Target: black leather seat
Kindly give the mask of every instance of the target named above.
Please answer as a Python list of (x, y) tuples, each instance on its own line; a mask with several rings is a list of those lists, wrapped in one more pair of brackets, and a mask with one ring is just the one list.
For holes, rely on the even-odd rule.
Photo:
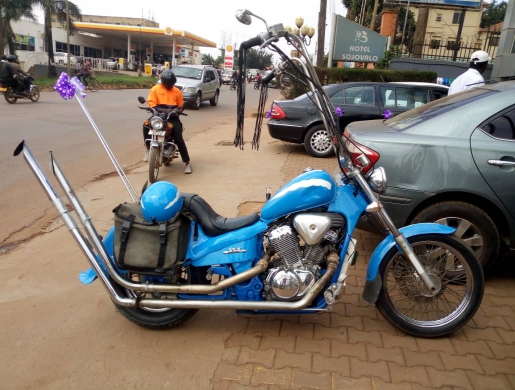
[(232, 218), (225, 218), (216, 213), (208, 203), (202, 198), (196, 194), (192, 194), (182, 193), (183, 203), (183, 210), (189, 211), (195, 218), (197, 222), (201, 227), (204, 233), (208, 236), (216, 236), (251, 225), (258, 221), (260, 217), (256, 213), (242, 217)]

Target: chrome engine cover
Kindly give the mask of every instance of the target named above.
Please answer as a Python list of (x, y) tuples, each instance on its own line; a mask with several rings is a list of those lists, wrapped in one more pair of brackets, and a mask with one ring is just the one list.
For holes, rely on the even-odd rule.
[(320, 243), (330, 228), (333, 222), (328, 214), (322, 214), (310, 213), (308, 214), (302, 214), (296, 215), (293, 219), (293, 224), (300, 237), (308, 245), (316, 245)]
[(287, 269), (280, 267), (278, 268), (271, 269), (265, 281), (265, 291), (267, 292), (269, 299), (276, 300), (296, 300), (302, 298), (309, 290), (316, 281), (313, 273), (309, 271), (300, 269)]

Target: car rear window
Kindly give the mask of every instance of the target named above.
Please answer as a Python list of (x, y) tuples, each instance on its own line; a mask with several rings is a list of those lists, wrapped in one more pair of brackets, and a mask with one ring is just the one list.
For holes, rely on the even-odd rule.
[(474, 88), (462, 94), (453, 95), (433, 101), (417, 108), (411, 110), (395, 116), (384, 122), (384, 125), (396, 130), (406, 130), (418, 123), (432, 118), (470, 103), (477, 100), (486, 98), (498, 92), (479, 88)]

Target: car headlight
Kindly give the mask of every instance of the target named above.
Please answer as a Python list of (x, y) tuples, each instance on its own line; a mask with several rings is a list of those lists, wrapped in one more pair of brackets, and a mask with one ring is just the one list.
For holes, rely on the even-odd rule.
[(372, 173), (367, 177), (367, 181), (373, 191), (379, 194), (385, 194), (387, 187), (387, 179), (385, 171), (383, 167), (379, 167), (374, 169)]
[(163, 121), (161, 118), (155, 117), (153, 118), (152, 118), (150, 122), (151, 126), (154, 130), (161, 130), (163, 127)]
[(183, 92), (190, 93), (194, 93), (196, 92), (194, 87), (185, 87), (183, 90)]

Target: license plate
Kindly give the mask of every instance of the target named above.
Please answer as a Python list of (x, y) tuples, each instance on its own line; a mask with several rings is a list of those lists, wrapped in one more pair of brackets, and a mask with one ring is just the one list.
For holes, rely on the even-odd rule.
[(7, 90), (7, 88), (0, 87), (0, 92), (6, 92)]
[(166, 135), (166, 131), (158, 131), (150, 130), (149, 133), (149, 135), (164, 136)]

